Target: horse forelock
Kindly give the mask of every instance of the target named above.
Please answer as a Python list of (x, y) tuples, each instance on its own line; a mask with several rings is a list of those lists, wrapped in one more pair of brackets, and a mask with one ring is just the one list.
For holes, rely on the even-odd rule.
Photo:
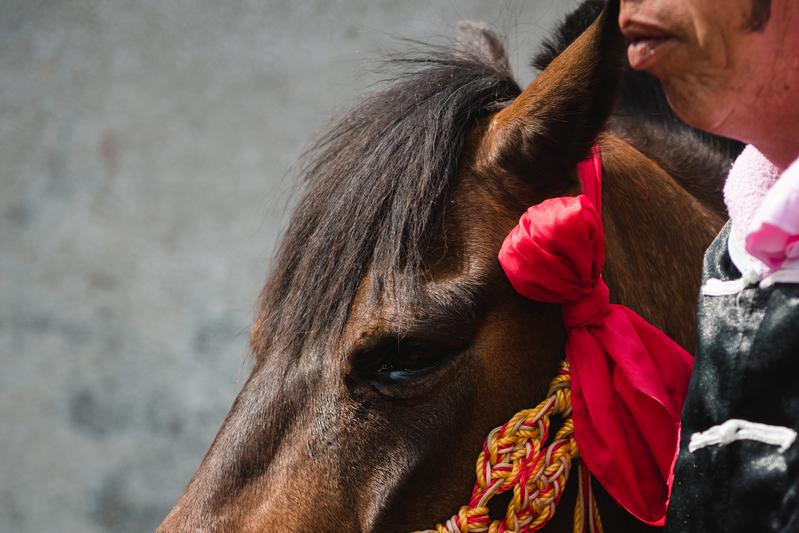
[(459, 48), (455, 50), (432, 48), (424, 53), (388, 60), (391, 76), (386, 89), (369, 97), (330, 127), (307, 153), (303, 173), (305, 189), (278, 251), (273, 271), (262, 293), (260, 314), (253, 331), (253, 351), (257, 357), (277, 350), (298, 356), (310, 345), (332, 342), (342, 330), (361, 279), (370, 276), (370, 298), (378, 299), (387, 291), (413, 291), (424, 274), (431, 249), (444, 239), (444, 221), (455, 188), (467, 135), (478, 119), (519, 94), (520, 89), (503, 65), (487, 63), (483, 55)]

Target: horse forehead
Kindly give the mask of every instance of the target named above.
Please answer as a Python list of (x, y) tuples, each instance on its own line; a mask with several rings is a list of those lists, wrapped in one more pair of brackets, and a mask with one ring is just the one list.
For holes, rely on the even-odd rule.
[[(350, 305), (344, 327), (333, 341), (339, 352), (347, 353), (352, 345), (362, 343), (365, 339), (402, 332), (403, 327), (412, 327), (434, 315), (440, 316), (474, 307), (473, 303), (484, 286), (501, 272), (496, 256), (501, 241), (515, 221), (514, 217), (492, 192), (492, 188), (503, 185), (494, 182), (500, 178), (493, 176), (486, 177), (475, 171), (475, 157), (489, 121), (483, 120), (469, 131), (453, 193), (448, 204), (440, 207), (445, 210), (444, 221), (426, 254), (425, 272), (416, 272), (408, 278), (390, 273), (375, 275), (375, 264), (368, 265), (361, 277)], [(485, 179), (492, 179), (491, 185), (486, 186)], [(375, 291), (376, 280), (382, 287)]]
[(439, 324), (458, 321), (476, 312), (492, 274), (485, 261), (469, 260), (459, 265), (455, 271), (441, 272), (428, 276), (413, 287), (394, 291), (388, 289), (377, 295), (373, 292), (372, 277), (368, 271), (359, 286), (352, 304), (350, 314), (341, 339), (343, 346), (359, 345), (374, 337), (401, 335), (424, 324), (433, 322)]

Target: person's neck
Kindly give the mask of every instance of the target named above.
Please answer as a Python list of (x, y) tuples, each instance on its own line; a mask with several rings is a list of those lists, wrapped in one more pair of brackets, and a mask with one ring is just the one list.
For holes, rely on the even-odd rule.
[(788, 68), (784, 67), (767, 78), (766, 87), (744, 99), (743, 102), (756, 102), (756, 104), (742, 104), (735, 110), (741, 113), (732, 113), (728, 122), (723, 129), (722, 135), (730, 136), (753, 146), (778, 168), (783, 171), (799, 157), (799, 68)]
[(757, 140), (751, 142), (766, 158), (782, 171), (783, 171), (795, 161), (799, 158), (799, 131), (791, 132), (793, 135), (789, 137), (789, 132), (781, 131), (779, 135), (771, 139), (765, 138)]

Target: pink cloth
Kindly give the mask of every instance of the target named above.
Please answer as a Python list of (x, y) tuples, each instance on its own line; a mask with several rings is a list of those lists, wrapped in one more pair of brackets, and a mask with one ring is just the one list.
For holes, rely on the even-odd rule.
[(553, 198), (529, 208), (503, 243), (498, 259), (514, 289), (523, 296), (537, 301), (562, 304), (563, 321), (568, 333), (565, 349), (570, 368), (575, 439), (581, 456), (590, 471), (617, 502), (637, 518), (651, 525), (663, 525), (672, 481), (672, 469), (678, 446), (681, 412), (693, 363), (692, 357), (661, 331), (624, 306), (610, 304), (608, 288), (601, 276), (605, 258), (605, 244), (602, 223), (597, 207), (601, 195), (601, 164), (596, 149), (593, 160), (580, 165), (580, 174), (587, 196)]
[(731, 248), (744, 251), (764, 265), (764, 270), (775, 270), (785, 267), (787, 263), (799, 263), (799, 160), (783, 173), (753, 146), (747, 146), (735, 162), (726, 182), (724, 191), (725, 199), (732, 223)]
[(732, 224), (736, 231), (738, 240), (743, 250), (746, 232), (752, 223), (756, 210), (761, 204), (772, 185), (776, 182), (780, 175), (780, 170), (756, 149), (750, 145), (745, 148), (736, 160), (729, 173), (724, 188), (724, 198)]
[(788, 262), (794, 263), (799, 257), (799, 160), (791, 165), (773, 185), (757, 210), (746, 235), (746, 248), (749, 253), (763, 262), (772, 270), (786, 267)]

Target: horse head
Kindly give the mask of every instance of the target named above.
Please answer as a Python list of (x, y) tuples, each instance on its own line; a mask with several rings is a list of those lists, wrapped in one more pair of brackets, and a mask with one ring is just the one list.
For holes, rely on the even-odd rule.
[[(456, 511), (468, 499), (474, 480), (474, 462), (486, 433), (522, 408), (538, 404), (563, 358), (565, 334), (559, 306), (532, 302), (516, 294), (503, 274), (496, 255), (505, 236), (528, 206), (553, 196), (579, 193), (576, 166), (598, 139), (604, 154), (607, 261), (605, 277), (615, 299), (627, 304), (690, 349), (694, 338), (694, 305), (702, 254), (720, 221), (655, 161), (606, 128), (622, 76), (623, 44), (611, 7), (559, 56), (522, 92), (512, 79), (502, 44), (488, 28), (473, 24), (462, 25), (456, 49), (402, 62), (407, 69), (383, 92), (371, 96), (344, 117), (318, 143), (305, 170), (306, 189), (287, 230), (262, 296), (259, 314), (252, 331), (253, 368), (195, 476), (158, 531), (407, 531), (426, 528)], [(599, 496), (606, 523), (611, 530), (636, 531), (641, 526), (606, 498)], [(571, 531), (569, 512), (560, 512), (545, 531)]]

